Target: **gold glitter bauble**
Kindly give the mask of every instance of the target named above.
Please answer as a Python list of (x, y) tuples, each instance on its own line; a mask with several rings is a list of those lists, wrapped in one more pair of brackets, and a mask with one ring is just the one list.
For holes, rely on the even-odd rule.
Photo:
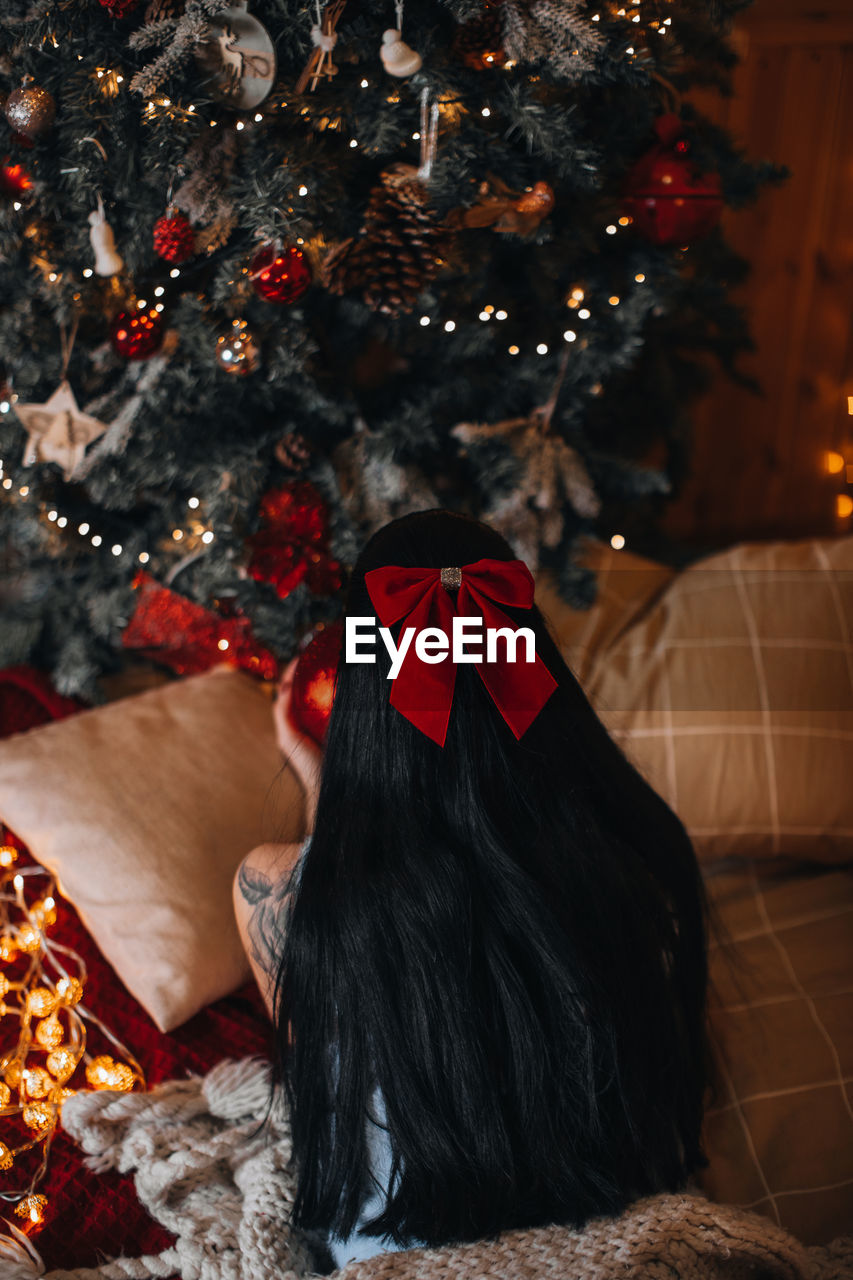
[(77, 1062), (75, 1053), (67, 1048), (60, 1048), (51, 1052), (46, 1059), (46, 1065), (48, 1070), (58, 1081), (63, 1082), (71, 1076), (76, 1068)]
[(259, 352), (252, 335), (245, 320), (235, 319), (227, 332), (219, 336), (216, 343), (215, 356), (217, 364), (226, 373), (239, 376), (248, 375), (257, 369), (259, 361)]
[(49, 1129), (54, 1125), (55, 1115), (53, 1107), (48, 1103), (39, 1101), (25, 1106), (22, 1117), (25, 1125), (35, 1131), (39, 1132)]
[(101, 1055), (92, 1059), (86, 1067), (86, 1079), (94, 1089), (100, 1089), (120, 1091), (129, 1091), (133, 1088), (134, 1079), (132, 1070), (127, 1064), (116, 1062), (110, 1055)]
[(10, 1101), (11, 1095), (10, 1089), (6, 1083), (0, 1081), (0, 1108), (8, 1106)]
[(6, 1144), (0, 1141), (0, 1170), (6, 1170), (12, 1167), (13, 1163), (13, 1157), (11, 1152)]
[(44, 1098), (55, 1084), (48, 1071), (42, 1067), (33, 1067), (27, 1069), (22, 1078), (27, 1096), (33, 1098)]
[(42, 1047), (48, 1049), (55, 1049), (61, 1044), (64, 1034), (64, 1030), (61, 1022), (54, 1014), (38, 1023), (35, 1029), (35, 1040)]
[(45, 987), (35, 987), (27, 994), (27, 1009), (34, 1017), (43, 1018), (50, 1014), (56, 1005), (56, 998), (53, 992)]
[(34, 139), (48, 130), (54, 122), (56, 111), (56, 105), (52, 95), (48, 91), (33, 83), (26, 83), (8, 95), (5, 106), (5, 116), (12, 130), (29, 139)]
[(56, 1085), (50, 1092), (48, 1096), (48, 1100), (56, 1105), (60, 1112), (62, 1105), (67, 1098), (75, 1095), (76, 1090), (64, 1087), (61, 1085)]
[(10, 990), (10, 984), (5, 975), (0, 974), (0, 997), (3, 997)]
[(21, 1080), (21, 1064), (16, 1058), (5, 1067), (3, 1072), (5, 1083), (13, 1088), (18, 1088)]
[(68, 1005), (76, 1005), (82, 997), (83, 993), (83, 985), (78, 979), (71, 977), (64, 977), (57, 982), (56, 991), (57, 995), (63, 1004)]

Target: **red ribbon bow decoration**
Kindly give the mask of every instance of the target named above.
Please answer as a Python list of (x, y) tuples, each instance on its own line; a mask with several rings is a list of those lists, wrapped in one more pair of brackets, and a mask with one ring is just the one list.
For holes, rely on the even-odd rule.
[[(416, 629), (392, 688), (390, 704), (441, 747), (445, 742), (458, 666), (449, 652), (440, 663), (426, 663), (415, 653), (417, 634), (427, 627), (440, 628), (450, 639), (455, 616), (482, 617), (484, 629), (517, 626), (496, 603), (530, 609), (534, 598), (534, 579), (524, 562), (482, 559), (452, 571), (459, 585), (456, 604), (442, 582), (441, 568), (386, 566), (365, 573), (366, 588), (381, 623), (385, 628), (404, 618), (401, 635), (408, 626)], [(495, 662), (478, 661), (476, 668), (499, 711), (517, 739), (523, 735), (558, 685), (538, 653), (534, 662), (508, 662), (506, 644), (498, 644)]]

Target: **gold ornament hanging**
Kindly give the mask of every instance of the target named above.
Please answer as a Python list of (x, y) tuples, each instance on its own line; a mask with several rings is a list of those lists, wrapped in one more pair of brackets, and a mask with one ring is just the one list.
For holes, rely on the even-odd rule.
[(242, 319), (235, 319), (228, 330), (217, 338), (215, 356), (218, 366), (226, 373), (238, 376), (245, 376), (255, 371), (259, 363), (259, 352), (246, 321)]
[(6, 118), (12, 130), (32, 141), (47, 131), (55, 121), (56, 105), (52, 95), (48, 91), (36, 84), (30, 76), (25, 76), (20, 88), (11, 92), (6, 100), (5, 109)]

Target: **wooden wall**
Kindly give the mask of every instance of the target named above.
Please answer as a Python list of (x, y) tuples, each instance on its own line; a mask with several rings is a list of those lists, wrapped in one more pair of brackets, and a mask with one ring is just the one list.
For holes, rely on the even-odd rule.
[[(853, 517), (838, 514), (838, 495), (853, 495), (853, 417), (848, 414), (848, 396), (853, 396), (853, 0), (757, 0), (736, 29), (736, 43), (743, 60), (735, 75), (735, 97), (695, 96), (698, 107), (729, 128), (751, 155), (786, 164), (793, 171), (786, 185), (767, 190), (755, 206), (725, 215), (725, 231), (736, 249), (754, 265), (750, 281), (740, 294), (748, 307), (757, 351), (742, 363), (765, 388), (761, 399), (719, 377), (709, 395), (695, 410), (696, 442), (691, 478), (665, 517), (664, 531), (688, 542), (718, 544), (745, 539), (853, 532)], [(845, 466), (834, 474), (828, 472), (828, 451), (843, 454)]]

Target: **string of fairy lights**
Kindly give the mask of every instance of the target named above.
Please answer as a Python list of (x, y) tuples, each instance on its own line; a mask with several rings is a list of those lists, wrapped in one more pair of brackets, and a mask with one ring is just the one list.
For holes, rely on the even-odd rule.
[[(65, 1101), (82, 1089), (126, 1091), (146, 1087), (144, 1073), (130, 1051), (82, 1001), (87, 979), (86, 963), (75, 950), (50, 938), (49, 929), (57, 922), (55, 877), (38, 865), (18, 866), (18, 851), (13, 845), (0, 845), (0, 1030), (17, 1019), (17, 1035), (4, 1036), (4, 1048), (0, 1056), (0, 1171), (20, 1173), (21, 1185), (0, 1190), (0, 1202), (10, 1205), (28, 1228), (38, 1227), (45, 1219), (49, 1199), (37, 1190), (46, 1174), (51, 1146)], [(94, 1028), (120, 1057), (105, 1053), (92, 1054), (88, 1046), (89, 1028)], [(82, 1074), (86, 1084), (73, 1082)]]
[[(648, 40), (673, 34), (673, 16), (662, 16), (670, 0), (657, 0), (651, 5), (642, 0), (626, 4), (616, 1), (590, 17), (593, 23), (600, 23), (603, 16), (628, 23)], [(43, 517), (61, 531), (67, 529), (97, 550), (101, 549), (117, 558), (126, 554), (124, 546), (93, 527), (91, 520), (75, 520), (55, 502), (41, 505)], [(183, 106), (167, 95), (155, 94), (146, 99), (141, 118), (148, 123), (200, 116), (195, 102)], [(170, 540), (184, 551), (207, 548), (216, 538), (211, 525), (197, 518), (173, 527)], [(565, 304), (573, 312), (571, 326), (562, 331), (561, 341), (569, 345), (579, 340), (580, 328), (594, 318), (589, 291), (578, 286), (572, 289)], [(102, 96), (113, 97), (126, 90), (127, 80), (121, 67), (95, 66), (91, 74)], [(258, 126), (289, 108), (288, 98), (273, 96), (263, 111), (258, 110), (234, 121), (233, 128), (238, 134)], [(522, 355), (546, 357), (555, 351), (555, 343), (534, 336), (527, 347), (516, 341), (506, 344), (506, 355), (512, 359)], [(314, 128), (341, 130), (342, 119), (322, 115), (322, 105), (299, 102), (298, 113), (304, 117), (315, 114)], [(424, 314), (417, 321), (422, 328), (433, 326), (449, 335), (460, 332), (468, 317), (445, 318)], [(823, 469), (829, 475), (846, 475), (848, 485), (853, 482), (845, 455), (834, 449), (823, 452)], [(0, 461), (0, 489), (9, 498), (25, 501), (31, 496), (27, 483), (17, 486)], [(487, 303), (476, 312), (478, 322), (502, 324), (510, 318), (509, 309)], [(466, 111), (463, 102), (440, 96), (438, 103), (439, 114), (449, 123)], [(838, 493), (835, 499), (836, 515), (843, 520), (853, 514), (853, 500), (848, 493)], [(625, 215), (603, 224), (603, 233), (612, 237), (631, 225), (631, 218)], [(163, 313), (165, 286), (161, 284), (153, 288), (154, 310)], [(44, 275), (49, 284), (61, 283), (64, 273), (52, 267)], [(17, 397), (13, 394), (0, 402), (0, 414), (10, 412)], [(625, 43), (624, 55), (633, 61), (638, 56), (637, 43)], [(55, 33), (46, 32), (41, 41), (59, 49), (60, 42)], [(140, 566), (150, 562), (151, 552), (144, 549), (134, 553)], [(624, 297), (614, 293), (607, 296), (606, 305), (615, 308), (622, 304)], [(401, 103), (401, 94), (394, 89), (385, 96), (390, 105)], [(368, 75), (358, 81), (361, 91), (377, 85)], [(612, 534), (611, 545), (620, 549), (626, 543), (622, 534)], [(490, 119), (494, 109), (488, 104), (478, 108), (482, 119)], [(517, 65), (512, 59), (501, 63), (501, 70), (510, 74)], [(296, 192), (301, 199), (310, 195), (309, 186), (302, 182)], [(191, 496), (186, 504), (190, 511), (198, 511), (199, 500)], [(215, 112), (207, 122), (210, 128), (222, 127)], [(638, 286), (646, 282), (645, 273), (636, 272), (633, 279)], [(180, 279), (181, 271), (177, 266), (169, 270), (171, 280)], [(140, 311), (148, 307), (147, 298), (134, 301)], [(11, 204), (16, 213), (25, 207), (20, 199)], [(361, 144), (355, 136), (347, 144), (354, 150)], [(81, 272), (87, 280), (94, 272), (89, 266)], [(413, 142), (421, 141), (420, 130), (410, 134)], [(305, 239), (299, 235), (294, 242), (303, 246)], [(84, 54), (77, 53), (78, 61), (84, 61)]]

